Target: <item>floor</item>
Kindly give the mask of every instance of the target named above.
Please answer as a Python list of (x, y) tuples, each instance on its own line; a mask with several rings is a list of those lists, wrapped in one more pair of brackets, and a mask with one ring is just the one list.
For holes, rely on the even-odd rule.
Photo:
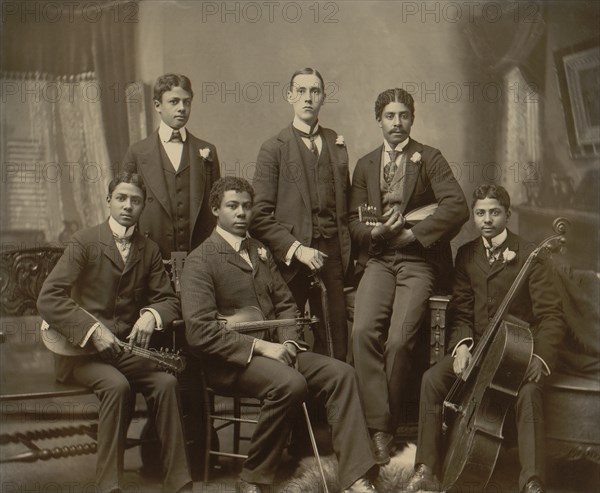
[[(92, 454), (64, 459), (53, 459), (31, 463), (5, 463), (0, 465), (1, 493), (94, 493), (98, 491), (93, 482), (96, 456)], [(2, 434), (71, 425), (88, 424), (87, 420), (68, 416), (57, 411), (75, 407), (63, 404), (59, 405), (50, 401), (29, 401), (21, 403), (2, 403), (2, 413), (0, 417), (0, 430)], [(584, 463), (552, 463), (549, 472), (548, 493), (600, 492), (600, 467)], [(519, 467), (516, 449), (501, 452), (493, 477), (483, 491), (487, 493), (518, 493), (517, 480)], [(133, 493), (157, 493), (161, 491), (160, 481), (139, 473), (142, 465), (138, 448), (127, 450), (125, 460), (125, 491)], [(226, 459), (220, 461), (220, 469), (213, 471), (210, 482), (194, 481), (194, 493), (234, 493), (240, 463)], [(69, 443), (90, 441), (85, 436), (65, 439), (39, 440), (38, 446), (51, 448)], [(144, 417), (133, 421), (130, 431), (130, 436), (139, 436), (145, 423)], [(3, 445), (0, 454), (3, 458), (12, 453), (17, 453), (24, 448), (20, 445)], [(94, 396), (77, 397), (77, 409), (85, 409), (87, 400), (91, 409), (94, 405)], [(415, 447), (411, 447), (402, 452), (407, 456), (401, 458), (408, 463), (412, 463)], [(222, 434), (220, 438), (224, 448), (231, 438)], [(293, 461), (287, 457), (285, 464), (289, 471), (293, 470)], [(319, 493), (315, 491), (301, 491), (288, 489), (290, 493)], [(281, 475), (286, 476), (285, 466)], [(478, 493), (474, 490), (468, 493)]]

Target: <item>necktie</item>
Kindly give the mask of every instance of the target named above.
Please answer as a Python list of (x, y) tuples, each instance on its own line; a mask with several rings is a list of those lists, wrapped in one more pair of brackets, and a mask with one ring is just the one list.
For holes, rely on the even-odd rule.
[(249, 242), (248, 238), (244, 238), (241, 242), (239, 251), (241, 252), (244, 251), (248, 253), (249, 253)]
[(489, 264), (491, 265), (495, 262), (496, 258), (496, 253), (497, 248), (493, 246), (490, 241), (490, 243), (486, 243), (486, 246), (485, 246)]
[(123, 260), (125, 263), (127, 260), (130, 252), (131, 246), (131, 236), (127, 237), (121, 237), (113, 233), (113, 235), (116, 245)]
[(390, 160), (384, 167), (384, 180), (389, 186), (392, 181), (397, 170), (396, 158), (399, 153), (400, 152), (395, 150), (391, 150), (386, 152), (389, 154)]
[(315, 132), (307, 133), (297, 129), (300, 135), (304, 138), (308, 139), (310, 142), (310, 150), (317, 158), (319, 157), (319, 153), (318, 148), (315, 141), (316, 137), (318, 134), (318, 130)]
[(180, 131), (178, 130), (173, 130), (172, 134), (168, 142), (170, 143), (173, 142), (179, 143), (183, 143), (183, 142)]

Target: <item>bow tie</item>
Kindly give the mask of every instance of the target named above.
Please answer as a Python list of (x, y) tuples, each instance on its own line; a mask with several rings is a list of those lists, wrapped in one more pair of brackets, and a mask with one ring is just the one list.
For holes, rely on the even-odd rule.
[(173, 130), (172, 134), (168, 142), (170, 143), (173, 142), (179, 143), (183, 143), (183, 140), (181, 134), (179, 130)]

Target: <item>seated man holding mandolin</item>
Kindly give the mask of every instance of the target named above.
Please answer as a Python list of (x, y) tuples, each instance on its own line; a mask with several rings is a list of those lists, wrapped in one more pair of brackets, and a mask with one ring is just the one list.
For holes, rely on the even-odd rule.
[(164, 474), (163, 489), (167, 492), (192, 491), (192, 484), (186, 451), (177, 380), (173, 375), (159, 370), (161, 366), (178, 372), (177, 358), (168, 356), (162, 361), (159, 353), (148, 350), (152, 333), (163, 328), (179, 317), (179, 303), (165, 271), (158, 246), (137, 231), (136, 224), (144, 206), (146, 191), (140, 175), (122, 171), (111, 181), (108, 191), (109, 220), (99, 225), (75, 233), (59, 261), (42, 286), (37, 305), (40, 314), (49, 327), (44, 337), (45, 344), (56, 353), (56, 372), (58, 381), (72, 381), (91, 388), (100, 401), (98, 430), (96, 483), (101, 492), (121, 492), (126, 433), (135, 403), (134, 392), (139, 391), (144, 395), (160, 441)]
[[(550, 374), (563, 333), (563, 323), (560, 298), (555, 289), (546, 264), (538, 255), (544, 249), (532, 245), (506, 228), (511, 213), (509, 195), (502, 186), (483, 185), (474, 191), (473, 200), (474, 223), (482, 235), (462, 246), (457, 253), (448, 348), (453, 351), (425, 373), (421, 385), (419, 432), (415, 469), (406, 486), (406, 492), (446, 489), (455, 484), (470, 483), (472, 491), (483, 490), (492, 473), (501, 441), (505, 414), (516, 415), (520, 467), (519, 488), (526, 493), (540, 493), (544, 491), (545, 462), (544, 457), (543, 378)], [(443, 430), (448, 423), (451, 427), (444, 445)], [(452, 416), (452, 410), (457, 414), (455, 420), (444, 422), (446, 417)], [(515, 316), (520, 322), (511, 324)], [(531, 333), (526, 325), (531, 323)]]
[[(415, 116), (414, 100), (411, 94), (399, 87), (381, 92), (375, 103), (375, 115), (383, 136), (383, 144), (357, 161), (353, 176), (350, 199), (349, 224), (351, 238), (358, 252), (357, 277), (362, 274), (356, 293), (352, 336), (354, 361), (377, 462), (387, 464), (395, 447), (393, 440), (407, 396), (406, 389), (412, 354), (426, 310), (427, 301), (435, 286), (451, 278), (452, 264), (450, 241), (468, 219), (468, 208), (464, 195), (447, 162), (439, 150), (416, 141), (410, 135)], [(362, 212), (371, 210), (384, 216), (373, 222), (364, 220)]]
[[(235, 392), (260, 399), (262, 403), (257, 425), (253, 434), (237, 490), (246, 493), (270, 492), (294, 419), (301, 419), (300, 406), (306, 398), (316, 398), (325, 404), (335, 452), (339, 462), (339, 484), (350, 493), (372, 493), (376, 491), (366, 476), (375, 465), (360, 401), (354, 371), (346, 363), (309, 351), (302, 337), (302, 327), (307, 321), (297, 319), (299, 312), (289, 289), (277, 269), (272, 255), (259, 241), (248, 237), (255, 191), (246, 180), (234, 177), (224, 177), (215, 182), (210, 194), (210, 206), (217, 219), (217, 227), (210, 237), (187, 256), (181, 280), (182, 311), (186, 324), (186, 337), (191, 353), (201, 359), (209, 385), (218, 391)], [(266, 320), (259, 324), (253, 313)]]

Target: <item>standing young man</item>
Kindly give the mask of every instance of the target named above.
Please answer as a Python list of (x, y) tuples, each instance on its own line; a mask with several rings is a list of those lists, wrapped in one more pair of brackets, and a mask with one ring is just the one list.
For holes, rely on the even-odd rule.
[[(296, 71), (292, 76), (287, 97), (294, 110), (294, 121), (276, 136), (266, 141), (260, 149), (253, 184), (256, 194), (255, 214), (251, 227), (251, 234), (266, 244), (272, 252), (299, 308), (303, 311), (308, 299), (312, 311), (322, 319), (321, 301), (316, 290), (310, 290), (312, 273), (319, 271), (328, 294), (328, 304), (334, 357), (342, 361), (346, 359), (348, 335), (344, 288), (344, 278), (350, 266), (350, 240), (347, 223), (347, 195), (349, 186), (348, 157), (343, 138), (334, 131), (319, 125), (318, 114), (325, 100), (324, 83), (321, 74), (311, 67)], [(314, 352), (329, 354), (329, 343), (324, 328), (320, 325), (315, 334)]]
[(123, 160), (125, 166), (133, 165), (142, 176), (148, 189), (147, 205), (139, 221), (139, 232), (158, 243), (163, 258), (169, 259), (172, 251), (190, 251), (201, 243), (210, 233), (214, 227), (214, 218), (208, 205), (208, 195), (212, 185), (220, 176), (220, 168), (215, 146), (192, 135), (186, 127), (191, 111), (193, 93), (190, 80), (185, 75), (165, 74), (158, 78), (154, 87), (154, 105), (161, 118), (160, 127), (145, 139), (132, 145), (128, 150)]
[(140, 234), (136, 225), (144, 207), (146, 192), (141, 176), (122, 171), (111, 181), (107, 198), (111, 217), (104, 223), (75, 233), (60, 260), (44, 282), (37, 303), (39, 313), (49, 326), (64, 336), (66, 345), (82, 351), (80, 356), (56, 356), (56, 376), (59, 381), (73, 381), (92, 389), (100, 401), (97, 446), (97, 461), (96, 482), (103, 493), (121, 491), (126, 433), (135, 402), (132, 391), (143, 393), (160, 440), (165, 492), (193, 491), (185, 444), (177, 381), (173, 375), (157, 370), (154, 362), (121, 349), (118, 340), (147, 349), (154, 330), (161, 330), (179, 316), (179, 304), (165, 271), (158, 246)]
[[(411, 355), (435, 281), (449, 277), (452, 270), (452, 260), (449, 242), (468, 218), (468, 210), (464, 195), (446, 160), (438, 150), (409, 138), (415, 116), (414, 101), (411, 95), (402, 89), (388, 89), (379, 95), (375, 104), (375, 116), (383, 135), (383, 144), (359, 160), (353, 175), (349, 216), (351, 236), (359, 255), (356, 273), (362, 276), (357, 290), (353, 329), (353, 355), (368, 425), (371, 430), (377, 460), (381, 465), (387, 463), (393, 450), (393, 436), (398, 422)], [(371, 226), (360, 222), (357, 208), (365, 203), (374, 206), (379, 214), (388, 214), (386, 222)], [(405, 224), (403, 216), (413, 210), (431, 204), (438, 204), (435, 213), (413, 226)]]
[[(471, 349), (478, 343), (533, 248), (532, 244), (507, 229), (507, 224), (511, 214), (509, 194), (502, 186), (482, 185), (473, 194), (473, 220), (481, 236), (462, 246), (456, 256), (456, 273), (453, 291), (453, 317), (449, 332), (449, 354), (424, 374), (421, 387), (419, 432), (415, 471), (407, 484), (406, 491), (412, 493), (422, 490), (439, 490), (439, 483), (436, 476), (442, 460), (442, 404), (457, 376), (461, 374), (471, 361)], [(564, 326), (559, 295), (554, 288), (546, 263), (537, 258), (524, 286), (515, 297), (508, 313), (530, 324), (534, 342), (533, 355), (515, 404), (521, 472), (519, 479), (519, 487), (523, 493), (544, 493), (545, 464), (544, 451), (545, 435), (543, 415), (543, 384), (545, 376), (549, 375), (556, 359), (557, 349), (562, 339)]]
[[(241, 178), (225, 177), (215, 183), (210, 195), (210, 203), (217, 220), (217, 227), (211, 236), (187, 257), (181, 281), (182, 306), (186, 327), (186, 336), (191, 353), (199, 357), (204, 367), (208, 384), (217, 390), (233, 391), (261, 400), (261, 407), (258, 422), (252, 437), (238, 488), (241, 493), (257, 493), (270, 491), (293, 421), (302, 418), (297, 412), (305, 399), (316, 399), (325, 404), (327, 420), (331, 430), (333, 447), (339, 462), (339, 484), (346, 493), (377, 493), (366, 476), (375, 464), (360, 402), (354, 370), (347, 364), (307, 350), (300, 327), (294, 321), (299, 312), (289, 289), (283, 280), (269, 251), (257, 240), (248, 237), (247, 232), (252, 216), (254, 192), (250, 184)], [(264, 336), (245, 334), (223, 325), (218, 319), (218, 314), (229, 315), (248, 307), (258, 308), (266, 320), (289, 320), (274, 331), (270, 330)]]

